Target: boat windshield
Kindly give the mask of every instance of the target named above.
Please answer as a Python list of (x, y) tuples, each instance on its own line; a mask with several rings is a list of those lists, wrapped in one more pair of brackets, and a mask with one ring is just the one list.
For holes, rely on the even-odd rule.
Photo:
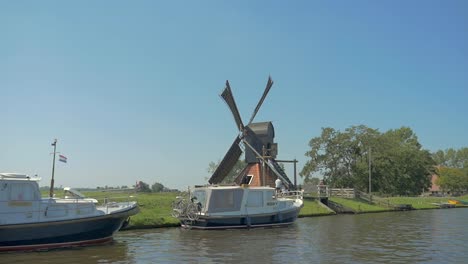
[(76, 190), (66, 187), (65, 189), (64, 187), (64, 197), (68, 199), (82, 199), (86, 197), (83, 194)]

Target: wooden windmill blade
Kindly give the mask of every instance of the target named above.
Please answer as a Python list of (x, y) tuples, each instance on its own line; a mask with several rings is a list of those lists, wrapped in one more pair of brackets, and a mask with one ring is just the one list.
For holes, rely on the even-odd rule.
[(242, 151), (239, 145), (241, 139), (237, 136), (233, 143), (224, 157), (209, 180), (210, 185), (211, 184), (218, 184), (222, 182), (233, 168), (238, 160), (242, 153)]
[(231, 111), (233, 115), (238, 129), (242, 131), (244, 128), (244, 126), (239, 112), (232, 93), (229, 83), (227, 79), (225, 88), (223, 91), (220, 96), (222, 97), (228, 106)]
[(273, 82), (271, 78), (271, 76), (269, 76), (267, 84), (263, 94), (258, 103), (250, 119), (248, 124), (251, 124), (253, 121), (267, 95), (273, 84)]

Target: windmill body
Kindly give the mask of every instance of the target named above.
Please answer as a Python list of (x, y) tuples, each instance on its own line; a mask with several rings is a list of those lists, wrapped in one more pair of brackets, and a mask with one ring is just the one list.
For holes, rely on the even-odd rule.
[[(293, 185), (282, 168), (275, 159), (278, 152), (278, 145), (274, 141), (275, 132), (272, 122), (253, 122), (253, 121), (274, 82), (269, 78), (264, 92), (247, 125), (243, 124), (228, 81), (221, 95), (233, 114), (235, 122), (239, 132), (222, 160), (209, 180), (210, 185), (198, 186), (191, 190), (188, 199), (180, 198), (173, 203), (173, 216), (178, 218), (181, 222), (182, 227), (198, 229), (217, 229), (248, 228), (285, 225), (291, 224), (296, 220), (300, 210), (303, 206), (302, 192), (293, 190)], [(246, 167), (237, 176), (234, 182), (228, 185), (220, 185), (233, 168), (244, 151)], [(280, 179), (284, 188), (283, 192), (274, 188), (276, 179)]]

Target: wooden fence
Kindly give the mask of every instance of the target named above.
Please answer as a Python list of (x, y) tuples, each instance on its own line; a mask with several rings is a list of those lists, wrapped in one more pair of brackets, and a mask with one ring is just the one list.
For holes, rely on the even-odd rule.
[(355, 190), (352, 188), (331, 188), (329, 189), (328, 189), (330, 198), (331, 197), (335, 197), (350, 198), (355, 198)]

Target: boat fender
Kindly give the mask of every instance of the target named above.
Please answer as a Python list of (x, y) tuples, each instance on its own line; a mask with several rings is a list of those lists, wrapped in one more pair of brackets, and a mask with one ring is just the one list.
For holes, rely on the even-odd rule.
[(246, 217), (247, 227), (249, 227), (250, 229), (251, 224), (251, 220), (250, 216), (248, 216)]
[(44, 214), (44, 216), (47, 216), (48, 209), (48, 205), (45, 209)]

